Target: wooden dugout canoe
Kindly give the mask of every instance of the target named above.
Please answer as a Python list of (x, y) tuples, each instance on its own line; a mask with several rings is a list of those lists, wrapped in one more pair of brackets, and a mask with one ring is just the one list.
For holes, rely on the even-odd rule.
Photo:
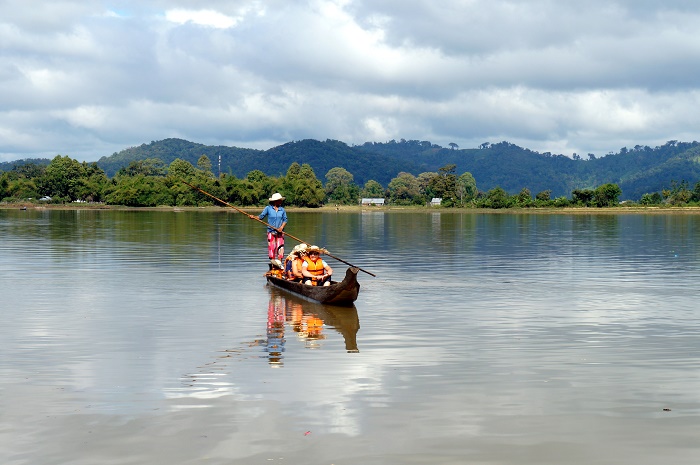
[(357, 280), (357, 274), (359, 269), (355, 267), (349, 267), (346, 272), (344, 279), (340, 282), (332, 281), (330, 286), (312, 286), (284, 279), (271, 273), (266, 273), (267, 282), (277, 287), (312, 300), (331, 305), (348, 306), (352, 305), (358, 297), (360, 286)]

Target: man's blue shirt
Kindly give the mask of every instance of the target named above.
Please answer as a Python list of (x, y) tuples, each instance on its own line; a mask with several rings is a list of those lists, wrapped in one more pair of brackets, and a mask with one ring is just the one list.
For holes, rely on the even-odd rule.
[[(279, 228), (288, 221), (285, 209), (280, 206), (276, 211), (271, 205), (267, 205), (258, 218), (262, 220), (267, 216), (268, 218), (267, 223), (271, 226), (275, 228)], [(275, 232), (275, 229), (268, 227), (267, 230), (269, 232)]]

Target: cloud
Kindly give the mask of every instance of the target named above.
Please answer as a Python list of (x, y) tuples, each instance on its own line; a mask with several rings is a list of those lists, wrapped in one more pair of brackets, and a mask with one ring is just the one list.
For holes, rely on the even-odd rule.
[(216, 11), (210, 10), (195, 10), (176, 9), (166, 11), (165, 16), (166, 20), (179, 24), (184, 24), (191, 22), (198, 25), (207, 26), (220, 29), (227, 29), (233, 27), (239, 22), (240, 18), (236, 18), (228, 16)]
[(700, 5), (687, 1), (554, 2), (550, 0), (448, 0), (438, 3), (421, 0), (259, 0), (225, 1), (163, 0), (127, 1), (112, 5), (96, 1), (23, 2), (8, 0), (0, 8), (0, 160), (67, 154), (81, 160), (93, 160), (126, 147), (168, 137), (180, 137), (199, 143), (264, 148), (303, 138), (338, 139), (350, 143), (396, 139), (427, 140), (445, 146), (453, 141), (463, 148), (504, 140), (538, 151), (605, 154), (625, 146), (662, 144), (669, 139), (696, 140), (698, 123), (700, 44), (696, 31), (700, 16)]

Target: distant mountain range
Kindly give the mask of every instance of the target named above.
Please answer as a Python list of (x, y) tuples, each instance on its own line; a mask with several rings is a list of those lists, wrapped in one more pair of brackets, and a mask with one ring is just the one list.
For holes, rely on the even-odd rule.
[(210, 160), (215, 174), (226, 173), (242, 178), (251, 171), (259, 170), (270, 176), (284, 175), (292, 162), (309, 163), (318, 178), (325, 182), (325, 174), (334, 167), (341, 167), (353, 174), (355, 182), (360, 186), (372, 179), (385, 186), (402, 171), (416, 175), (428, 171), (434, 172), (447, 164), (456, 164), (456, 175), (469, 171), (476, 180), (478, 189), (484, 192), (499, 186), (512, 195), (527, 187), (533, 195), (550, 189), (552, 198), (563, 196), (570, 197), (573, 190), (591, 188), (607, 183), (617, 183), (622, 190), (621, 199), (638, 200), (643, 194), (657, 192), (671, 187), (672, 182), (688, 181), (691, 188), (700, 180), (700, 143), (671, 141), (659, 147), (638, 146), (621, 149), (619, 153), (597, 158), (593, 156), (570, 158), (566, 156), (535, 152), (507, 142), (484, 144), (476, 149), (445, 148), (426, 141), (404, 140), (379, 143), (371, 142), (354, 146), (335, 140), (320, 141), (311, 139), (291, 142), (266, 150), (207, 145), (171, 138), (125, 149), (110, 156), (100, 158), (96, 163), (111, 177), (121, 168), (134, 161), (157, 157), (167, 164), (178, 158), (188, 161), (196, 166), (199, 158), (205, 154)]

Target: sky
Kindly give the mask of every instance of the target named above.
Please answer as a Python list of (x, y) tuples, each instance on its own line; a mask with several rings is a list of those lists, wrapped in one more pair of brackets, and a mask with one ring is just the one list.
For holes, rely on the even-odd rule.
[(31, 0), (0, 0), (0, 161), (67, 155), (80, 161), (93, 161), (132, 146), (175, 137), (198, 143), (264, 149), (301, 139), (336, 139), (352, 145), (401, 139), (427, 141), (446, 147), (475, 148), (485, 142), (507, 141), (539, 152), (601, 156), (638, 145), (659, 146), (670, 140), (689, 142), (700, 139), (700, 3), (695, 0), (439, 0)]

